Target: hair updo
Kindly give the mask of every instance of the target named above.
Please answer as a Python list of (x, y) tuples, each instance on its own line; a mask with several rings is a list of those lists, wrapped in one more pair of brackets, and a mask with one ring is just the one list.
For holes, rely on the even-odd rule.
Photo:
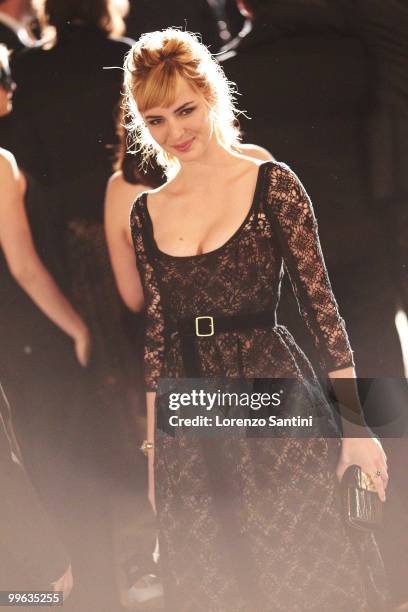
[(233, 84), (228, 81), (221, 67), (206, 48), (194, 34), (173, 28), (144, 34), (127, 54), (124, 65), (125, 75), (125, 108), (127, 128), (132, 137), (134, 148), (141, 153), (145, 164), (154, 157), (167, 173), (178, 166), (177, 159), (163, 151), (152, 138), (140, 114), (156, 106), (170, 106), (175, 100), (178, 77), (186, 79), (190, 86), (202, 95), (209, 107), (213, 117), (215, 133), (223, 146), (232, 147), (239, 143), (239, 130), (237, 126)]

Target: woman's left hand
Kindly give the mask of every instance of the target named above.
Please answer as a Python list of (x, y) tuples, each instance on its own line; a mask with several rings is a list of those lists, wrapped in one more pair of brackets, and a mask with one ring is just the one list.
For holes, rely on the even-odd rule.
[(341, 480), (346, 469), (352, 465), (358, 465), (362, 471), (368, 474), (372, 480), (381, 501), (386, 501), (385, 492), (388, 482), (387, 459), (385, 453), (379, 440), (373, 437), (368, 437), (364, 438), (344, 438), (342, 442), (342, 447), (340, 456), (336, 471), (337, 479)]

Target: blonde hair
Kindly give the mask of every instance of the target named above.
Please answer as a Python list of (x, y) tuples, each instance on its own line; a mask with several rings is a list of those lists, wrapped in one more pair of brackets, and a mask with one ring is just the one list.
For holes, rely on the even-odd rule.
[(175, 100), (177, 82), (180, 77), (185, 79), (193, 89), (202, 95), (209, 107), (213, 117), (215, 133), (222, 144), (230, 149), (239, 143), (239, 131), (236, 120), (237, 111), (235, 107), (235, 90), (232, 83), (228, 81), (221, 67), (195, 34), (173, 28), (163, 30), (144, 34), (127, 54), (124, 64), (125, 76), (125, 92), (124, 105), (126, 126), (133, 140), (134, 149), (141, 153), (144, 163), (148, 163), (151, 158), (155, 158), (168, 174), (178, 167), (178, 159), (166, 153), (152, 138), (143, 120), (142, 113), (156, 106), (170, 106)]

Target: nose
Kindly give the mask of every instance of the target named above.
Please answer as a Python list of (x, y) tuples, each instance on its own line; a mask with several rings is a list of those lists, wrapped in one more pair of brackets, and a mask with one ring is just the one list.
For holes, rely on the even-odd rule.
[(184, 129), (177, 119), (172, 119), (168, 125), (168, 140), (171, 145), (175, 145), (179, 144), (182, 140), (184, 132)]

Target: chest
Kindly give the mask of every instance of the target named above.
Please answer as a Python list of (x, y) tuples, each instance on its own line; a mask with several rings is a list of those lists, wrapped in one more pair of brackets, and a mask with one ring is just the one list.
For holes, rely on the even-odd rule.
[(243, 193), (233, 189), (223, 193), (203, 195), (201, 197), (175, 198), (170, 200), (164, 205), (158, 206), (149, 212), (151, 218), (156, 246), (163, 252), (175, 256), (184, 256), (199, 255), (213, 251), (219, 248), (229, 241), (240, 229), (247, 219), (251, 212), (253, 204), (253, 188), (245, 189)]

